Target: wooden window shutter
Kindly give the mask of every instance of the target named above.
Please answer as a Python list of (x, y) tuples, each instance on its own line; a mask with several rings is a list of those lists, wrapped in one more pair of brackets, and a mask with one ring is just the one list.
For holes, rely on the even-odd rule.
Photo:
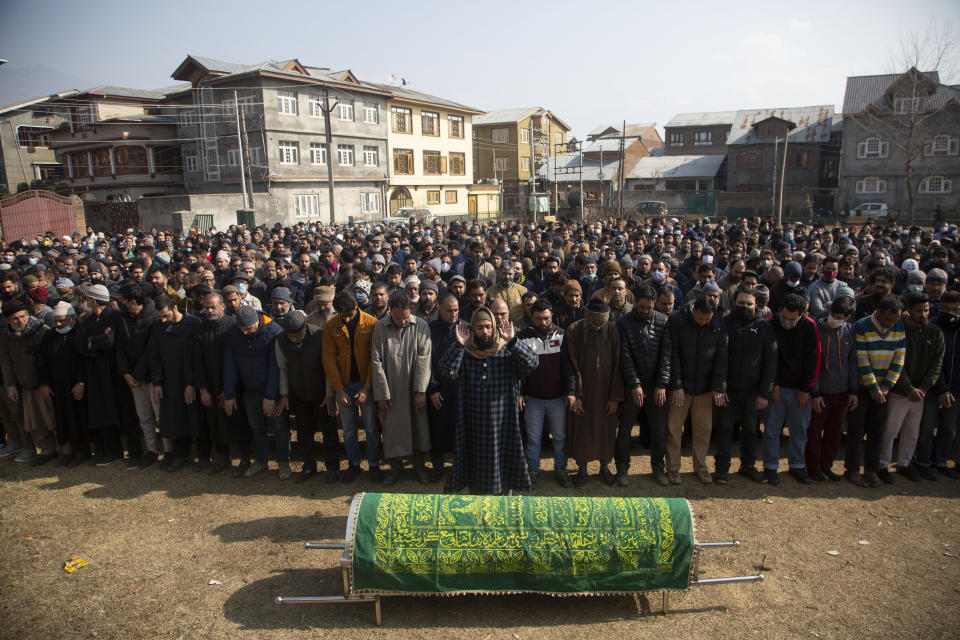
[(446, 174), (448, 170), (448, 156), (441, 156), (440, 158), (439, 173)]
[(887, 157), (888, 153), (889, 143), (884, 141), (880, 141), (880, 157)]

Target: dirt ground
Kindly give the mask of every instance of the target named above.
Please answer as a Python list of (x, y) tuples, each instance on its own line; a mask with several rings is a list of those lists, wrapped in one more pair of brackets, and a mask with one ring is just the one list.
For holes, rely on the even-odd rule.
[[(631, 486), (624, 490), (605, 486), (593, 475), (586, 489), (560, 489), (546, 472), (536, 494), (661, 495), (691, 499), (700, 541), (740, 539), (740, 549), (704, 550), (700, 565), (702, 577), (765, 573), (766, 582), (700, 587), (672, 597), (672, 613), (659, 615), (660, 597), (559, 598), (524, 596), (383, 599), (383, 627), (375, 627), (373, 607), (365, 604), (277, 606), (274, 596), (342, 594), (336, 551), (305, 551), (302, 541), (342, 541), (349, 502), (355, 491), (380, 491), (363, 476), (352, 485), (325, 485), (322, 477), (298, 485), (266, 475), (246, 480), (181, 471), (173, 474), (151, 469), (128, 472), (120, 462), (106, 468), (34, 468), (0, 462), (0, 621), (0, 636), (12, 638), (466, 638), (477, 640), (552, 638), (943, 638), (955, 635), (960, 618), (960, 482), (945, 479), (917, 484), (900, 479), (895, 486), (872, 490), (842, 484), (802, 487), (783, 473), (780, 487), (766, 487), (735, 476), (727, 486), (701, 486), (692, 475), (687, 457), (683, 486), (663, 489), (648, 479), (649, 465), (635, 456)], [(71, 575), (61, 568), (75, 554), (90, 562)], [(411, 474), (393, 488), (398, 491), (424, 491)]]

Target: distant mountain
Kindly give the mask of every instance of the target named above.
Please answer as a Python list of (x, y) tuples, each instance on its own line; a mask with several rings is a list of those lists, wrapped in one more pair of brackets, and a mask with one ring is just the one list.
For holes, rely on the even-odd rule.
[(11, 62), (0, 67), (0, 106), (5, 106), (22, 102), (35, 98), (70, 89), (86, 89), (97, 83), (42, 65), (34, 65), (26, 66)]

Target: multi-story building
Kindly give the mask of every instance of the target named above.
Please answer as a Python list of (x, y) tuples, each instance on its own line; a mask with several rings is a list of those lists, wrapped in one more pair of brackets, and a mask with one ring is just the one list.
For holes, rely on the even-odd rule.
[[(226, 216), (252, 202), (260, 223), (330, 220), (328, 175), (332, 169), (335, 217), (338, 223), (353, 219), (376, 219), (383, 216), (388, 174), (387, 130), (387, 90), (358, 80), (350, 70), (339, 71), (302, 65), (297, 59), (248, 66), (189, 55), (173, 73), (173, 78), (190, 82), (190, 87), (168, 97), (178, 111), (178, 137), (185, 141), (182, 145), (185, 187), (193, 202)], [(327, 150), (325, 108), (329, 110), (331, 143)], [(244, 203), (242, 197), (245, 187), (252, 199)]]
[(737, 116), (737, 111), (720, 111), (714, 112), (680, 113), (664, 125), (665, 137), (663, 149), (664, 155), (712, 155), (725, 154), (728, 135)]
[(858, 206), (867, 202), (881, 202), (887, 204), (889, 216), (910, 217), (912, 204), (914, 217), (927, 218), (939, 207), (944, 212), (955, 212), (960, 204), (960, 87), (941, 84), (937, 71), (920, 72), (912, 68), (905, 73), (851, 77), (847, 79), (843, 108), (844, 126), (837, 208), (855, 214)]
[(474, 156), (473, 175), (476, 182), (500, 181), (503, 192), (502, 209), (515, 212), (526, 208), (530, 182), (550, 157), (567, 154), (566, 137), (570, 127), (550, 111), (539, 107), (492, 111), (473, 117), (473, 138)]
[(29, 184), (35, 180), (63, 180), (64, 170), (50, 146), (49, 134), (68, 121), (68, 110), (57, 100), (77, 93), (73, 90), (42, 97), (0, 108), (0, 192), (15, 193), (20, 183)]
[(151, 91), (117, 87), (98, 87), (62, 98), (56, 102), (67, 111), (68, 118), (61, 127), (49, 133), (49, 144), (63, 168), (63, 177), (80, 198), (93, 201), (129, 201), (142, 196), (159, 196), (184, 193), (180, 146), (177, 138), (176, 117), (166, 113), (162, 103), (167, 90)]
[(427, 209), (436, 215), (455, 215), (477, 210), (476, 193), (472, 193), (473, 173), (472, 117), (482, 112), (467, 106), (402, 87), (375, 85), (390, 93), (387, 103), (389, 115), (388, 136), (389, 180), (389, 211), (391, 216), (398, 215), (398, 211), (405, 208)]

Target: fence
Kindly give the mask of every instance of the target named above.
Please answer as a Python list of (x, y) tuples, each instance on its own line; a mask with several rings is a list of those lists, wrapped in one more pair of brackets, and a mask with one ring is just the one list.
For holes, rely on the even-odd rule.
[(59, 236), (71, 235), (85, 230), (86, 225), (84, 207), (79, 198), (60, 196), (52, 192), (43, 190), (27, 190), (0, 200), (0, 222), (3, 238), (8, 242), (22, 238), (27, 239), (50, 231)]

